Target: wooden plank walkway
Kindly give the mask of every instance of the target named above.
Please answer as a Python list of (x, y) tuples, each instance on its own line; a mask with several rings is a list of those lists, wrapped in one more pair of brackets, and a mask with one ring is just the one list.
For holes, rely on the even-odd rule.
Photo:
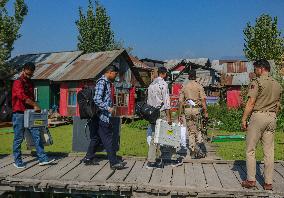
[(13, 159), (11, 155), (8, 156), (0, 156), (0, 191), (9, 188), (17, 190), (27, 190), (39, 192), (89, 193), (99, 193), (108, 194), (127, 195), (135, 197), (149, 197), (153, 196), (170, 197), (252, 197), (284, 197), (284, 162), (275, 162), (274, 191), (265, 191), (262, 189), (263, 179), (263, 164), (258, 163), (257, 188), (249, 190), (242, 188), (240, 184), (242, 180), (246, 177), (245, 161), (202, 160), (189, 160), (179, 167), (174, 167), (167, 165), (162, 169), (158, 169), (150, 170), (146, 168), (146, 164), (144, 160), (127, 159), (127, 167), (122, 170), (114, 171), (110, 169), (108, 161), (103, 159), (98, 159), (98, 165), (86, 166), (80, 162), (81, 157), (56, 157), (55, 164), (44, 166), (39, 166), (35, 157), (27, 155), (23, 159), (27, 164), (27, 168), (23, 169), (16, 169), (13, 165)]

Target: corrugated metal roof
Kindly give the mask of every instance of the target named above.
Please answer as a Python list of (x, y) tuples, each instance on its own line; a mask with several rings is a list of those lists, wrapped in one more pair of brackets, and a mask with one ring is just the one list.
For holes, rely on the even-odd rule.
[[(208, 86), (212, 85), (212, 76), (201, 76), (203, 77), (198, 77), (197, 76), (196, 81), (202, 85), (204, 87), (210, 87)], [(186, 79), (183, 81), (183, 85), (184, 85), (190, 80)]]
[[(212, 80), (213, 80), (212, 76), (210, 75), (210, 71), (206, 70), (198, 69), (196, 70), (196, 74), (197, 78), (196, 81), (199, 82), (202, 86), (207, 87), (211, 84), (213, 84)], [(184, 84), (188, 82), (188, 74), (183, 74), (181, 75), (180, 75), (178, 79), (177, 78), (175, 82), (178, 82)]]
[(255, 75), (254, 73), (250, 73), (246, 72), (244, 73), (232, 73), (222, 74), (221, 79), (221, 84), (224, 85), (234, 85), (238, 86), (247, 85), (250, 83), (251, 79), (255, 77)]
[(15, 67), (19, 72), (14, 77), (14, 79), (18, 77), (20, 75), (20, 71), (23, 65), (27, 62), (34, 62), (36, 66), (36, 69), (32, 78), (33, 79), (38, 79), (36, 80), (43, 79), (53, 80), (55, 79), (63, 73), (68, 65), (83, 53), (80, 51), (74, 51), (72, 52), (59, 52), (51, 53), (33, 54), (21, 55), (14, 58), (10, 61), (11, 65)]
[(139, 68), (145, 69), (148, 70), (153, 70), (153, 67), (148, 66), (148, 65), (141, 61), (137, 58), (133, 56), (129, 55), (129, 58), (130, 56), (132, 63), (133, 61), (134, 67)]
[(116, 58), (124, 52), (126, 53), (124, 49), (120, 49), (122, 50), (117, 50), (101, 52), (91, 53), (82, 55), (71, 64), (69, 65), (61, 76), (57, 76), (59, 77), (53, 80), (57, 81), (71, 81), (82, 80), (93, 79), (115, 60)]
[(198, 65), (205, 66), (207, 66), (208, 63), (210, 63), (208, 58), (198, 58), (196, 59), (176, 59), (168, 60), (164, 61), (167, 63), (164, 64), (166, 68), (170, 70), (176, 66), (182, 61), (194, 63)]
[[(243, 85), (247, 85), (250, 83), (251, 79), (255, 77), (254, 70), (253, 61), (248, 62), (242, 61), (233, 61), (219, 65), (216, 64), (212, 67), (216, 70), (221, 73), (221, 84), (224, 85), (238, 85), (236, 86)], [(274, 61), (270, 60), (269, 61), (271, 68), (271, 72), (273, 72), (274, 71), (275, 65)]]

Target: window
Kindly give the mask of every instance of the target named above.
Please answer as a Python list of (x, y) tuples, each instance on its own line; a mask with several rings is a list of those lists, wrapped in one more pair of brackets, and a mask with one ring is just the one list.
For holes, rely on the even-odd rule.
[(35, 102), (38, 102), (38, 88), (34, 88), (34, 94)]
[(129, 94), (123, 93), (118, 93), (115, 95), (115, 99), (114, 104), (116, 106), (127, 106), (129, 102)]
[(68, 106), (76, 107), (76, 101), (77, 95), (76, 91), (68, 91)]

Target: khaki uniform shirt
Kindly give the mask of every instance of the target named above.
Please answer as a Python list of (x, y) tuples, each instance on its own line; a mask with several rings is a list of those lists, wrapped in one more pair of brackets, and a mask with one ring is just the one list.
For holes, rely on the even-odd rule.
[(282, 88), (281, 86), (276, 80), (269, 76), (265, 75), (255, 79), (250, 83), (248, 93), (248, 97), (256, 98), (256, 101), (254, 106), (253, 111), (260, 111), (277, 112), (280, 105), (280, 100), (282, 92)]
[(187, 84), (184, 85), (181, 91), (180, 97), (179, 98), (179, 102), (183, 104), (185, 104), (185, 101), (190, 100), (191, 100), (198, 106), (196, 107), (200, 107), (202, 106), (202, 102), (201, 100), (206, 98), (206, 95), (203, 88), (199, 83), (194, 80), (190, 80)]
[(148, 93), (147, 104), (148, 104), (154, 107), (160, 107), (163, 102), (163, 105), (160, 110), (161, 111), (170, 109), (170, 99), (168, 85), (161, 77), (159, 77), (155, 79), (154, 80), (150, 85), (148, 89)]

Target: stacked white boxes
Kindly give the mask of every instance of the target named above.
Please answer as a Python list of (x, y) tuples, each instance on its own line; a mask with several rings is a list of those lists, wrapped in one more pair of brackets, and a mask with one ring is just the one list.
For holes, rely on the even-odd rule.
[(24, 127), (29, 129), (35, 127), (47, 127), (48, 125), (48, 112), (47, 110), (43, 110), (40, 112), (36, 112), (32, 109), (27, 109), (29, 110), (25, 110), (24, 115)]
[(155, 130), (154, 141), (155, 144), (159, 144), (163, 146), (170, 146), (176, 148), (180, 147), (181, 145), (181, 131), (183, 126), (179, 124), (173, 123), (171, 124), (173, 125), (169, 125), (167, 121), (160, 119), (159, 118), (156, 122)]
[[(42, 143), (46, 146), (52, 145), (53, 143), (53, 141), (50, 133), (48, 129), (48, 112), (47, 110), (43, 110), (40, 112), (35, 112), (34, 110), (30, 109), (29, 109), (24, 112), (24, 126), (26, 129), (39, 128), (39, 129), (41, 133), (41, 139)], [(34, 145), (31, 134), (26, 130), (25, 129), (25, 133), (24, 133), (27, 146), (28, 149), (30, 149), (34, 148)]]

